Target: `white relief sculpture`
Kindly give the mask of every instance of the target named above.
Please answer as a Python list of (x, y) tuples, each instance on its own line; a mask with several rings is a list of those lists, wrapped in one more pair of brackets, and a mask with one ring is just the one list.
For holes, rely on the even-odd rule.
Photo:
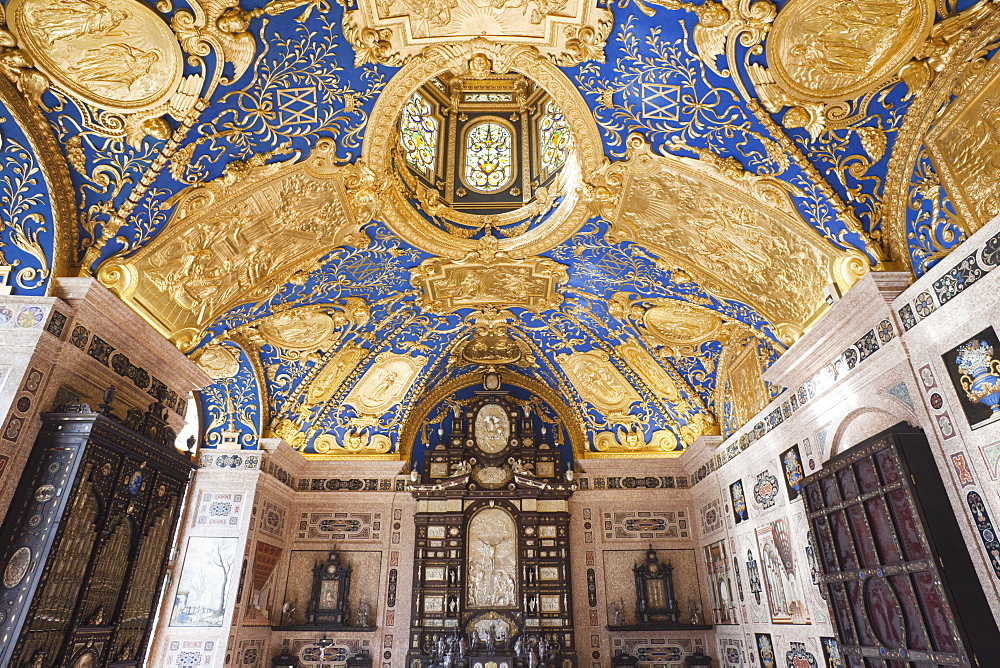
[(515, 584), (516, 562), (516, 528), (513, 520), (507, 512), (499, 508), (487, 508), (476, 515), (470, 523), (468, 553), (467, 557), (470, 576), (467, 598), (470, 607), (513, 607), (516, 600)]
[(476, 416), (475, 425), (475, 433), (477, 445), (482, 451), (492, 454), (502, 451), (507, 445), (510, 434), (510, 421), (504, 408), (498, 404), (486, 404), (480, 408)]

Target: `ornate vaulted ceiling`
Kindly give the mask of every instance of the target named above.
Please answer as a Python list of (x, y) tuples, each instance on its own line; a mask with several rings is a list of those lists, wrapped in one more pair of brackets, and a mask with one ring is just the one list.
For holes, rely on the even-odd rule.
[[(250, 448), (260, 435), (279, 435), (311, 456), (396, 458), (411, 451), (442, 387), (453, 393), (481, 382), (484, 369), (500, 368), (506, 385), (565, 404), (582, 453), (673, 457), (700, 434), (729, 433), (771, 399), (759, 373), (823, 313), (826, 296), (844, 292), (866, 270), (910, 268), (918, 276), (1000, 210), (997, 171), (996, 3), (965, 0), (752, 1), (605, 0), (270, 0), (158, 0), (7, 0), (0, 37), (1, 262), (16, 294), (46, 294), (53, 277), (75, 271), (95, 275), (207, 370), (216, 382), (201, 395), (207, 445), (235, 440)], [(512, 214), (460, 214), (450, 204), (454, 187), (401, 172), (400, 116), (408, 99), (439, 86), (441, 111), (458, 119), (460, 91), (476, 91), (460, 114), (491, 113), (496, 126), (514, 127), (529, 117), (526, 106), (507, 108), (523, 91), (557, 105), (572, 140), (558, 178), (510, 190), (525, 205)], [(432, 147), (444, 175), (466, 146), (452, 131)]]

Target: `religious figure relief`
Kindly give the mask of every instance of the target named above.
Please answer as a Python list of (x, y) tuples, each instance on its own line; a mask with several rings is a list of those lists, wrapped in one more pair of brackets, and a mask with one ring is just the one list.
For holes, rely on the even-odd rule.
[(775, 80), (794, 98), (809, 101), (838, 101), (857, 97), (895, 73), (915, 55), (929, 34), (935, 15), (934, 0), (846, 0), (832, 3), (813, 0), (791, 0), (778, 14), (766, 44), (767, 60)]
[(28, 15), (48, 44), (54, 44), (57, 40), (82, 36), (100, 37), (106, 35), (116, 28), (130, 15), (125, 11), (111, 8), (98, 0), (65, 0), (52, 6), (34, 8), (28, 11)]
[(635, 389), (610, 361), (606, 354), (596, 351), (568, 354), (562, 353), (555, 357), (582, 398), (592, 404), (610, 420), (619, 419), (627, 413), (632, 404), (641, 401), (641, 397)]
[(487, 453), (496, 453), (502, 451), (507, 446), (510, 435), (510, 420), (504, 408), (498, 404), (484, 404), (476, 414), (475, 423), (475, 434), (477, 447)]
[(319, 349), (325, 346), (331, 346), (339, 337), (335, 331), (336, 324), (330, 315), (314, 307), (306, 307), (285, 310), (262, 319), (256, 327), (264, 341), (277, 348), (302, 351)]
[(411, 272), (411, 283), (424, 291), (422, 302), (425, 308), (442, 313), (469, 306), (519, 306), (535, 310), (555, 308), (562, 302), (562, 297), (556, 289), (569, 279), (564, 266), (546, 258), (530, 258), (518, 260), (483, 262), (475, 261), (448, 261), (441, 258), (430, 258)]
[(348, 395), (344, 402), (353, 406), (364, 415), (377, 416), (387, 411), (404, 397), (415, 379), (427, 362), (427, 357), (421, 356), (413, 357), (383, 353), (377, 357), (375, 362)]
[[(184, 330), (198, 331), (210, 320), (238, 301), (266, 299), (296, 271), (308, 271), (317, 258), (336, 246), (367, 244), (348, 204), (346, 181), (356, 171), (354, 165), (317, 169), (328, 161), (332, 145), (320, 141), (307, 160), (265, 164), (251, 159), (237, 168), (231, 163), (223, 177), (185, 189), (169, 201), (175, 205), (167, 227), (170, 233), (157, 236), (124, 262), (103, 264), (97, 277), (135, 308), (146, 311), (172, 334)], [(345, 317), (357, 322), (363, 315), (345, 306)], [(291, 349), (289, 342), (276, 334), (279, 346)]]
[(469, 524), (467, 564), (469, 579), (467, 586), (467, 599), (469, 607), (514, 607), (516, 603), (517, 547), (517, 533), (513, 518), (506, 511), (499, 508), (487, 508), (476, 514)]
[(355, 344), (347, 344), (331, 358), (307, 386), (306, 403), (313, 405), (317, 403), (328, 399), (354, 369), (367, 353), (365, 349)]
[[(823, 287), (832, 281), (847, 284), (858, 278), (851, 273), (853, 255), (834, 248), (803, 220), (791, 204), (789, 188), (771, 179), (727, 167), (706, 151), (701, 159), (654, 154), (642, 138), (632, 135), (627, 160), (610, 166), (607, 176), (609, 185), (619, 191), (604, 215), (613, 222), (609, 235), (614, 239), (635, 241), (661, 257), (665, 266), (673, 268), (675, 276), (687, 273), (704, 289), (718, 296), (739, 300), (754, 306), (777, 327), (782, 339), (791, 344), (811, 315), (823, 305)], [(676, 335), (694, 337), (698, 334), (693, 322), (690, 330), (678, 329)], [(711, 323), (707, 321), (700, 325), (707, 331)]]
[(196, 361), (199, 367), (212, 378), (217, 379), (231, 378), (239, 372), (240, 365), (238, 355), (235, 349), (230, 346), (210, 344), (201, 349)]
[(951, 103), (944, 115), (928, 132), (927, 144), (940, 177), (959, 214), (958, 222), (963, 225), (967, 234), (975, 232), (1000, 211), (1000, 97), (997, 93), (997, 84), (1000, 79), (1000, 70), (994, 60), (985, 81), (967, 89), (967, 93)]
[(28, 55), (35, 66), (61, 88), (86, 102), (102, 108), (127, 113), (152, 109), (166, 101), (177, 89), (180, 83), (183, 65), (179, 46), (172, 33), (159, 16), (135, 0), (13, 0), (8, 5), (10, 28), (18, 39), (18, 46)]

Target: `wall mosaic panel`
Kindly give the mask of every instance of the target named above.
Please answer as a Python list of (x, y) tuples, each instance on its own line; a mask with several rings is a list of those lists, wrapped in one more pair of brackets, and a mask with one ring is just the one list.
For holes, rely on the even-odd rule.
[(721, 499), (715, 499), (702, 507), (699, 512), (701, 523), (702, 536), (708, 535), (722, 528), (724, 524), (723, 505)]
[(604, 535), (606, 539), (635, 540), (664, 539), (671, 538), (689, 538), (690, 532), (686, 510), (677, 511), (641, 511), (604, 513)]
[(280, 538), (283, 533), (286, 513), (284, 508), (270, 501), (266, 500), (262, 503), (259, 527), (261, 531), (276, 537)]
[(238, 526), (244, 504), (243, 493), (212, 493), (206, 492), (201, 494), (195, 524), (199, 526)]
[(217, 643), (213, 641), (171, 641), (168, 646), (166, 661), (169, 666), (208, 666), (213, 665)]
[(348, 540), (353, 541), (380, 540), (382, 527), (382, 513), (327, 512), (304, 512), (300, 514), (298, 533), (299, 539), (324, 540)]
[(988, 327), (972, 338), (953, 348), (942, 356), (964, 414), (972, 429), (976, 429), (1000, 420), (1000, 341), (992, 327)]

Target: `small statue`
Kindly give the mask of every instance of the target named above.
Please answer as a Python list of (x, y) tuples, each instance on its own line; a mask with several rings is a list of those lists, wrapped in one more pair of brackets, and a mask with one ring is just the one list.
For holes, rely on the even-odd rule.
[(447, 580), (449, 585), (458, 585), (458, 570), (456, 566), (450, 565), (447, 572)]
[(495, 653), (496, 645), (496, 637), (495, 628), (492, 624), (487, 628), (486, 641), (486, 646), (487, 654), (492, 655)]
[(293, 616), (296, 611), (296, 606), (297, 600), (290, 601), (292, 602), (287, 601), (283, 603), (281, 611), (281, 621), (283, 626), (287, 626), (291, 625)]
[(701, 625), (701, 617), (702, 611), (700, 602), (695, 599), (689, 599), (690, 617), (690, 623), (693, 625)]
[(611, 606), (612, 608), (612, 626), (623, 626), (625, 622), (624, 613), (624, 603), (622, 598), (620, 598), (616, 601), (612, 602)]
[(522, 661), (525, 659), (524, 650), (524, 645), (522, 640), (523, 639), (519, 637), (514, 644), (514, 651), (515, 655), (518, 659)]
[(467, 474), (471, 471), (472, 467), (470, 463), (466, 459), (457, 463), (452, 466), (452, 477), (461, 476)]
[(367, 627), (370, 625), (369, 618), (371, 611), (370, 605), (365, 601), (359, 598), (357, 609), (356, 627)]
[(531, 475), (530, 471), (528, 470), (520, 459), (512, 460), (512, 470), (514, 474), (523, 475)]
[(539, 655), (537, 645), (533, 644), (528, 651), (528, 668), (538, 668), (539, 664)]

